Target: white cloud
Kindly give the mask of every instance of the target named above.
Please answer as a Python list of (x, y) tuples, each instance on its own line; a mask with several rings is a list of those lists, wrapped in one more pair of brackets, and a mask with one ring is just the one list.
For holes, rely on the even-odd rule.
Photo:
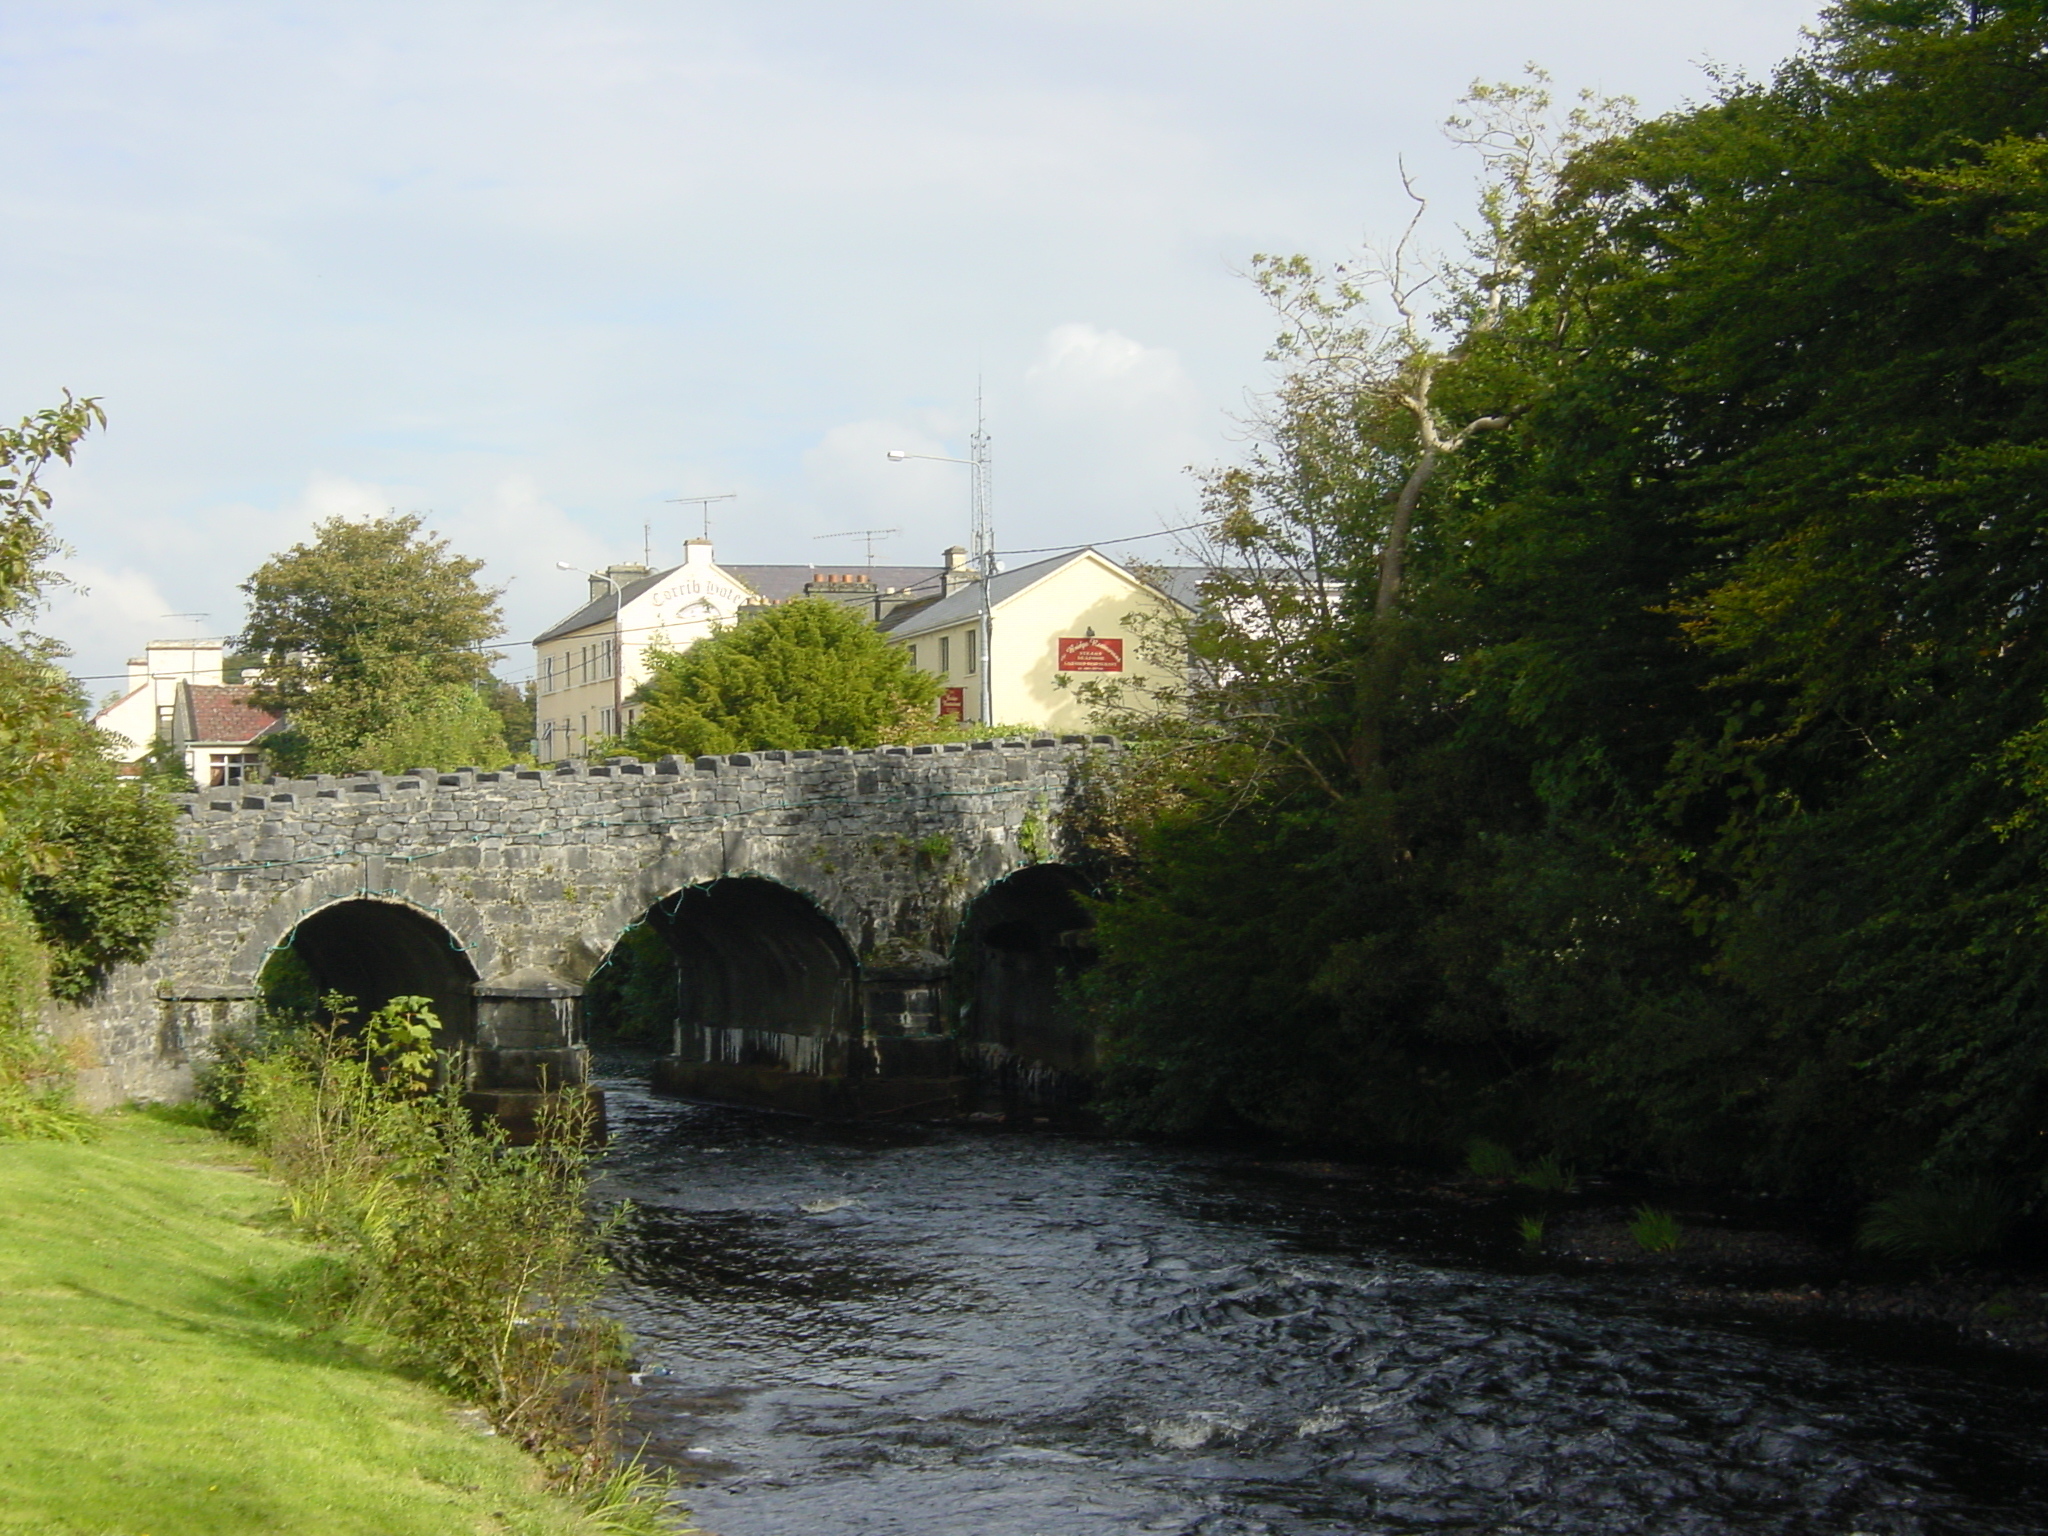
[(91, 635), (93, 663), (77, 669), (90, 675), (84, 681), (89, 700), (97, 702), (122, 685), (126, 657), (140, 654), (149, 640), (216, 632), (212, 618), (173, 617), (175, 607), (150, 575), (132, 568), (111, 568), (76, 559), (61, 566), (72, 585), (53, 590), (46, 610), (30, 627), (40, 632), (65, 637)]
[[(506, 658), (498, 669), (502, 675), (524, 679), (531, 672), (531, 638), (582, 604), (587, 588), (585, 576), (557, 568), (560, 560), (589, 571), (639, 558), (640, 548), (613, 548), (544, 493), (531, 473), (519, 472), (503, 476), (478, 496), (460, 505), (452, 514), (427, 518), (428, 526), (448, 540), (452, 552), (486, 561), (478, 580), (503, 590), (504, 636), (496, 645)], [(672, 563), (678, 553), (655, 551), (654, 564)]]
[(1028, 451), (1033, 457), (1022, 538), (1016, 532), (1015, 502), (1005, 499), (999, 543), (1007, 547), (1033, 547), (1059, 539), (1102, 539), (1142, 533), (1183, 517), (1194, 492), (1185, 469), (1218, 458), (1217, 410), (1187, 374), (1173, 349), (1148, 345), (1116, 331), (1077, 322), (1060, 323), (1045, 336), (1036, 360), (1024, 373)]
[(1201, 410), (1201, 394), (1182, 369), (1177, 354), (1170, 349), (1144, 345), (1114, 331), (1072, 322), (1056, 326), (1046, 337), (1037, 360), (1024, 373), (1032, 401), (1044, 412), (1066, 416), (1167, 412), (1189, 417)]

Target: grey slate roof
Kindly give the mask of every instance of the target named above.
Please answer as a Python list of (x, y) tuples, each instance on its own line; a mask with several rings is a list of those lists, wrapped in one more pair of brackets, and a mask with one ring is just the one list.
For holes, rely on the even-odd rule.
[(582, 629), (611, 617), (615, 601), (623, 605), (632, 601), (670, 574), (677, 567), (670, 567), (633, 581), (622, 583), (617, 599), (608, 587), (600, 597), (591, 600), (529, 643), (539, 644)]
[[(854, 568), (784, 564), (718, 564), (718, 569), (750, 588), (765, 602), (779, 603), (802, 595), (804, 587), (822, 574), (848, 575), (867, 570), (863, 567)], [(602, 593), (538, 636), (530, 643), (540, 644), (606, 621), (612, 616), (615, 599), (609, 587)], [(878, 591), (928, 587), (936, 592), (944, 568), (932, 566), (875, 566), (870, 573)], [(681, 567), (670, 567), (622, 584), (619, 603), (628, 605)]]
[[(954, 624), (970, 624), (981, 617), (981, 588), (971, 585), (933, 602), (915, 603), (898, 609), (881, 621), (884, 634), (917, 634), (929, 629), (943, 629)], [(1135, 580), (1138, 574), (1090, 545), (999, 573), (988, 589), (989, 607), (1006, 602), (1027, 587), (1084, 554), (1096, 554)], [(1169, 586), (1163, 588), (1167, 596), (1194, 608), (1200, 602), (1193, 588), (1205, 573), (1192, 565), (1186, 568), (1186, 596)]]
[(940, 566), (875, 566), (870, 573), (866, 567), (783, 565), (721, 564), (720, 568), (742, 580), (766, 601), (779, 602), (801, 596), (805, 585), (822, 574), (845, 575), (870, 574), (877, 591), (914, 588), (926, 583), (935, 591), (943, 572)]

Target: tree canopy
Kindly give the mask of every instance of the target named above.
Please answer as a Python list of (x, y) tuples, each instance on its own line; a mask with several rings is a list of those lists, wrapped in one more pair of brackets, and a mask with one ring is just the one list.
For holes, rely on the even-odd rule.
[(625, 742), (629, 751), (649, 759), (667, 754), (690, 756), (752, 750), (874, 746), (933, 712), (938, 684), (853, 610), (829, 599), (799, 599), (767, 610), (678, 652), (657, 652), (651, 659), (651, 677), (633, 696), (643, 707)]
[(1260, 456), (1219, 483), (1218, 541), (1288, 569), (1310, 545), (1345, 594), (1297, 650), (1311, 667), (1219, 674), (1273, 739), (1235, 731), (1146, 804), (1137, 860), (1100, 918), (1105, 960), (1093, 983), (1121, 1113), (1142, 1124), (1228, 1115), (1321, 1136), (1451, 1147), (1476, 1134), (1547, 1150), (1807, 1188), (1876, 1187), (1927, 1170), (2021, 1178), (2048, 1194), (2044, 794), (2048, 789), (2048, 479), (2048, 19), (2036, 4), (1872, 3), (1837, 5), (1811, 43), (1766, 83), (1731, 82), (1706, 106), (1584, 136), (1487, 236), (1477, 290), (1450, 273), (1439, 395), (1452, 419), (1509, 418), (1438, 461), (1410, 508), (1402, 583), (1380, 602), (1402, 497), (1430, 444), (1380, 381), (1294, 355)]
[(309, 772), (418, 766), (450, 767), (505, 759), (504, 722), (486, 693), (493, 654), (486, 648), (500, 626), (499, 594), (476, 582), (483, 562), (449, 553), (447, 541), (424, 533), (418, 515), (395, 515), (360, 522), (335, 517), (317, 526), (314, 539), (269, 559), (243, 585), (250, 609), (238, 643), (261, 658), (256, 702), (289, 713), (289, 728), (266, 741), (266, 750), (288, 771)]
[(168, 801), (146, 784), (120, 782), (103, 738), (83, 720), (83, 697), (59, 665), (62, 648), (26, 630), (41, 594), (55, 579), (47, 563), (60, 547), (47, 519), (52, 499), (38, 477), (51, 461), (69, 462), (84, 434), (105, 421), (96, 401), (66, 396), (65, 401), (0, 431), (0, 664), (0, 1136), (64, 1125), (45, 1088), (61, 1079), (60, 1067), (33, 1028), (44, 996), (83, 997), (115, 963), (144, 955), (178, 895), (183, 871)]

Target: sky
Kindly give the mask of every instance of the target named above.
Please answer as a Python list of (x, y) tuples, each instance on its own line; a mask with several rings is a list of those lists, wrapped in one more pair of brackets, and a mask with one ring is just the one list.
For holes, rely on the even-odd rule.
[[(149, 638), (231, 635), (244, 616), (239, 583), (326, 518), (415, 511), (504, 594), (503, 676), (531, 676), (530, 638), (579, 604), (586, 583), (556, 564), (675, 563), (703, 515), (675, 499), (719, 494), (709, 525), (719, 559), (860, 569), (871, 529), (878, 562), (929, 563), (968, 537), (968, 471), (886, 451), (965, 456), (979, 392), (991, 441), (994, 529), (1002, 551), (1158, 534), (1198, 515), (1197, 467), (1241, 456), (1276, 326), (1244, 274), (1256, 252), (1340, 260), (1399, 232), (1403, 167), (1429, 199), (1432, 236), (1448, 246), (1473, 198), (1477, 166), (1439, 130), (1469, 84), (1544, 66), (1562, 88), (1630, 95), (1652, 114), (1712, 95), (1706, 65), (1762, 76), (1798, 46), (1815, 0), (1435, 0), (573, 0), (167, 0), (10, 0), (0, 11), (0, 128), (10, 191), (0, 250), (0, 419), (15, 420), (71, 391), (101, 397), (110, 423), (49, 479), (72, 579), (35, 625), (65, 643), (95, 699)], [(1113, 549), (1157, 556), (1170, 538)]]

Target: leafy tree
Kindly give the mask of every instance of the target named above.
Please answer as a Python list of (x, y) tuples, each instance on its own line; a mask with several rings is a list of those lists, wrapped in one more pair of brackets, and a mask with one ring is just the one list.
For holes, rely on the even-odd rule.
[[(1730, 83), (1716, 102), (1581, 145), (1505, 236), (1513, 291), (1483, 335), (1454, 337), (1436, 390), (1513, 416), (1435, 465), (1411, 523), (1392, 610), (1376, 601), (1399, 530), (1387, 489), (1413, 449), (1374, 412), (1373, 375), (1282, 394), (1281, 429), (1218, 519), (1225, 540), (1301, 544), (1305, 516), (1321, 520), (1346, 592), (1296, 685), (1254, 663), (1219, 684), (1277, 707), (1270, 742), (1241, 730), (1209, 782), (1191, 775), (1135, 834), (1141, 858), (1100, 921), (1105, 960), (1095, 983), (1125, 1111), (1160, 1124), (1198, 1110), (1331, 1135), (1452, 1145), (1474, 1131), (1544, 1148), (1788, 1185), (1882, 1188), (1925, 1166), (1947, 1177), (2024, 1175), (2048, 1192), (2043, 866), (2048, 775), (2048, 552), (2039, 517), (2048, 396), (2043, 138), (2048, 136), (2048, 21), (2037, 5), (1846, 3), (1769, 84)], [(1305, 901), (1275, 863), (1331, 897)]]
[(170, 802), (147, 783), (119, 781), (109, 765), (95, 764), (90, 771), (75, 771), (57, 782), (35, 808), (39, 833), (53, 854), (24, 881), (23, 894), (50, 955), (49, 988), (56, 997), (75, 999), (85, 996), (116, 963), (143, 958), (183, 890), (187, 869), (175, 846)]
[(484, 648), (499, 626), (498, 593), (475, 582), (483, 562), (449, 554), (446, 541), (423, 534), (420, 517), (408, 514), (355, 522), (337, 518), (318, 525), (315, 538), (267, 561), (242, 585), (251, 606), (239, 644), (261, 656), (262, 676), (255, 697), (264, 707), (288, 711), (291, 724), (266, 744), (279, 766), (293, 772), (339, 771), (374, 766), (409, 750), (422, 754), (403, 766), (452, 767), (504, 755), (475, 692), (487, 679), (492, 655)]
[(57, 665), (62, 649), (20, 628), (54, 578), (46, 563), (59, 547), (46, 519), (51, 497), (38, 478), (52, 460), (69, 462), (81, 437), (104, 419), (95, 400), (67, 397), (63, 403), (0, 431), (0, 625), (10, 636), (0, 643), (0, 1134), (74, 1134), (76, 1127), (58, 1101), (61, 1070), (33, 1028), (43, 996), (82, 996), (112, 964), (144, 955), (176, 899), (182, 875), (169, 802), (146, 785), (120, 783), (101, 737), (82, 718), (84, 698)]
[(747, 750), (874, 746), (920, 715), (930, 715), (937, 698), (937, 681), (914, 667), (907, 655), (845, 606), (827, 599), (799, 599), (771, 609), (680, 651), (653, 655), (651, 676), (634, 697), (645, 706), (625, 742), (628, 750), (642, 757), (705, 755)]
[(535, 749), (537, 701), (535, 685), (530, 679), (523, 688), (497, 679), (488, 690), (487, 698), (490, 706), (500, 717), (504, 750), (514, 759), (528, 759)]

